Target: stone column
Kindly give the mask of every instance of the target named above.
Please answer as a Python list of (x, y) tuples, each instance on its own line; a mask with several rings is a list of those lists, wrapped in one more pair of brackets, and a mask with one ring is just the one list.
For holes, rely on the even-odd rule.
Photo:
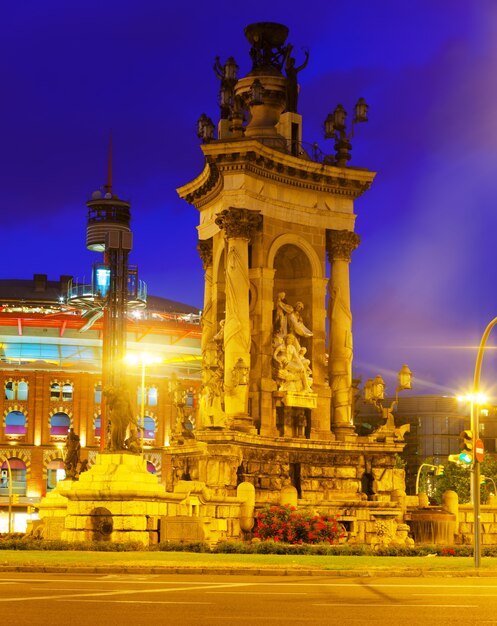
[(202, 327), (201, 350), (203, 358), (208, 343), (212, 337), (215, 320), (212, 319), (213, 310), (212, 303), (212, 285), (213, 277), (212, 273), (213, 251), (213, 240), (212, 238), (205, 240), (200, 240), (197, 246), (197, 250), (202, 261), (204, 272), (204, 305), (202, 315)]
[(248, 244), (252, 236), (261, 225), (262, 217), (258, 211), (236, 208), (231, 208), (221, 212), (216, 219), (216, 223), (224, 232), (226, 244), (225, 249), (226, 311), (224, 329), (224, 389), (225, 411), (229, 419), (238, 416), (246, 416), (248, 408), (248, 380), (239, 380), (240, 366), (247, 367), (250, 373), (250, 346), (251, 342), (249, 306)]
[(331, 420), (332, 429), (338, 439), (344, 439), (348, 436), (355, 436), (353, 423), (352, 404), (353, 397), (352, 384), (352, 357), (353, 353), (352, 332), (352, 317), (350, 305), (349, 265), (352, 251), (360, 244), (360, 238), (356, 233), (345, 230), (327, 230), (327, 239), (326, 244), (329, 261), (331, 265), (331, 274), (329, 286), (329, 308), (328, 312), (329, 328), (329, 378), (332, 395)]

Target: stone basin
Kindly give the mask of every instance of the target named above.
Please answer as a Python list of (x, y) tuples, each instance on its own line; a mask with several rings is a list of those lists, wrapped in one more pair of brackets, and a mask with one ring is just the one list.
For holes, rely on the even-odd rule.
[(452, 545), (454, 542), (454, 535), (456, 531), (456, 516), (440, 508), (433, 507), (411, 511), (410, 516), (409, 524), (413, 538), (416, 544), (433, 544)]

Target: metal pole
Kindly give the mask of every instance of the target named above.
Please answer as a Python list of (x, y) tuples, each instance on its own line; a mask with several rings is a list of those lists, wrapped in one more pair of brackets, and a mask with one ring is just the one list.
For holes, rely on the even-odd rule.
[[(477, 405), (476, 398), (479, 391), (483, 355), (488, 337), (492, 329), (497, 323), (497, 316), (488, 325), (483, 334), (478, 351), (475, 366), (473, 390), (473, 399), (471, 403), (471, 427), (473, 439), (473, 444), (479, 437), (479, 409)], [(480, 465), (473, 450), (473, 498), (474, 520), (474, 565), (476, 569), (480, 567), (480, 549), (481, 532), (480, 509)]]
[(142, 355), (141, 390), (142, 391), (141, 396), (141, 426), (142, 424), (141, 440), (142, 454), (144, 454), (144, 443), (145, 421), (145, 360), (144, 355)]
[(12, 531), (12, 500), (13, 492), (12, 475), (11, 466), (9, 460), (6, 456), (2, 455), (1, 457), (7, 466), (9, 484), (8, 517), (8, 533), (10, 534)]

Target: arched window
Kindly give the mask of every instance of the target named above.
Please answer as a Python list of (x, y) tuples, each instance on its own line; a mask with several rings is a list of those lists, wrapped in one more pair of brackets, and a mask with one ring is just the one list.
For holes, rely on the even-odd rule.
[(63, 401), (72, 401), (73, 397), (73, 385), (69, 383), (65, 383), (62, 388), (62, 397)]
[(69, 430), (70, 426), (70, 420), (69, 416), (65, 413), (61, 412), (57, 412), (51, 417), (50, 422), (50, 435), (59, 437), (62, 436), (66, 436)]
[(147, 461), (147, 471), (152, 474), (156, 474), (157, 471), (154, 465), (149, 461)]
[(148, 406), (157, 406), (158, 396), (158, 391), (156, 387), (150, 387), (148, 390), (147, 402)]
[(15, 398), (15, 394), (14, 383), (11, 381), (9, 381), (5, 383), (5, 399), (8, 400), (14, 400)]
[(153, 440), (155, 439), (155, 423), (154, 419), (148, 416), (144, 416), (144, 439)]
[(8, 400), (23, 400), (23, 401), (28, 399), (28, 383), (24, 381), (7, 381), (5, 384), (5, 399)]
[(50, 396), (51, 400), (60, 400), (61, 396), (61, 387), (59, 383), (57, 382), (52, 382), (50, 388)]
[(48, 464), (47, 469), (47, 493), (54, 489), (56, 486), (58, 481), (64, 480), (66, 476), (64, 463), (62, 459), (54, 459)]
[(99, 415), (95, 418), (94, 425), (94, 436), (96, 437), (100, 437), (101, 433), (101, 416)]
[(24, 381), (19, 381), (17, 384), (17, 399), (21, 401), (24, 401), (28, 399), (28, 383)]
[(62, 384), (57, 381), (51, 382), (50, 391), (50, 396), (51, 400), (60, 401), (72, 401), (73, 397), (73, 387), (72, 383), (67, 383)]
[[(9, 461), (12, 477), (12, 493), (22, 496), (26, 496), (26, 464), (20, 459), (14, 457), (9, 459)], [(9, 476), (8, 467), (6, 461), (3, 461), (1, 468), (0, 493), (2, 495), (9, 495)]]
[(15, 410), (16, 411), (11, 411), (6, 415), (5, 424), (5, 435), (26, 435), (26, 416), (22, 412)]

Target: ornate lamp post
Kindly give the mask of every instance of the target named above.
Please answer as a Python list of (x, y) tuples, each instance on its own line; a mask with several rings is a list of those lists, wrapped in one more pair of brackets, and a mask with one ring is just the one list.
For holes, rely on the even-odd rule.
[[(405, 363), (398, 373), (399, 382), (396, 388), (396, 396), (390, 407), (384, 407), (383, 404), (385, 388), (385, 382), (379, 374), (373, 379), (369, 378), (364, 387), (364, 400), (369, 403), (375, 406), (377, 410), (386, 420), (381, 429), (389, 431), (396, 429), (393, 417), (393, 411), (397, 409), (399, 392), (405, 390), (412, 388), (412, 373)], [(408, 430), (408, 425), (403, 425), (400, 430)]]
[(368, 106), (364, 98), (360, 98), (356, 104), (354, 117), (352, 121), (350, 134), (347, 136), (346, 127), (346, 119), (347, 113), (342, 105), (338, 104), (333, 113), (329, 113), (324, 123), (324, 135), (326, 139), (336, 139), (334, 147), (336, 151), (335, 161), (335, 165), (339, 167), (346, 167), (347, 163), (351, 158), (350, 152), (352, 148), (350, 141), (354, 134), (354, 127), (356, 123), (367, 122)]

